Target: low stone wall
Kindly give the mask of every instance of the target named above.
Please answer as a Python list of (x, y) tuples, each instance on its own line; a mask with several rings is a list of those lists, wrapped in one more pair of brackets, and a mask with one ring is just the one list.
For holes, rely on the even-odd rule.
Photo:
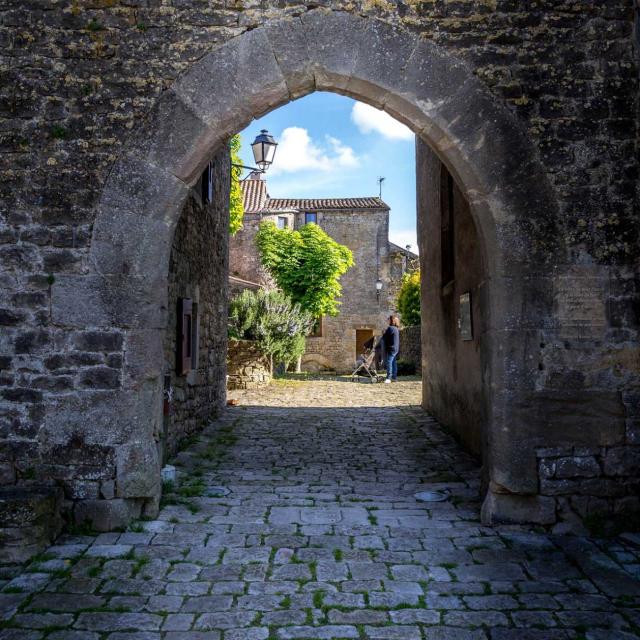
[(421, 374), (421, 325), (405, 327), (400, 330), (400, 348), (399, 359), (415, 365), (416, 373)]
[(582, 519), (593, 515), (620, 516), (640, 514), (640, 502), (638, 476), (640, 472), (640, 447), (628, 442), (626, 446), (600, 447), (570, 447), (542, 448), (537, 451), (539, 470), (541, 499), (545, 499), (562, 519), (570, 519), (571, 513), (575, 511)]
[(249, 389), (268, 384), (271, 380), (270, 365), (268, 358), (259, 351), (253, 341), (241, 340), (230, 340), (228, 347), (228, 360), (227, 364), (228, 378), (227, 386), (228, 390), (239, 389)]
[(63, 497), (63, 490), (59, 487), (26, 486), (24, 487), (0, 487), (0, 562), (15, 563), (23, 563), (50, 545), (62, 530), (61, 508)]

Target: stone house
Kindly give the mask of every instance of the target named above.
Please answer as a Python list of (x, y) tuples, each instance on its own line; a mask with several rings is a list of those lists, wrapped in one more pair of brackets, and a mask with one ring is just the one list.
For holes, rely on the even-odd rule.
[[(245, 214), (242, 228), (230, 241), (230, 277), (264, 285), (269, 283), (269, 276), (261, 266), (255, 238), (260, 222), (271, 219), (279, 228), (297, 229), (309, 222), (317, 224), (338, 242), (349, 247), (353, 253), (355, 265), (341, 278), (342, 290), (340, 313), (334, 317), (326, 316), (319, 319), (316, 330), (307, 340), (307, 348), (302, 360), (303, 370), (333, 370), (347, 372), (352, 370), (356, 359), (363, 349), (363, 343), (383, 330), (391, 313), (395, 313), (395, 299), (402, 277), (409, 263), (418, 256), (388, 241), (389, 206), (378, 197), (309, 199), (271, 198), (268, 193), (267, 183), (262, 174), (253, 172), (242, 183)], [(381, 291), (375, 289), (378, 278), (382, 283)]]

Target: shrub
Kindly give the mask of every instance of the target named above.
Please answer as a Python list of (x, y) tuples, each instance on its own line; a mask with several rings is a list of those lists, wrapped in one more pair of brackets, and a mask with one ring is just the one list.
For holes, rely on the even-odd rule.
[(354, 264), (352, 252), (347, 246), (339, 244), (316, 224), (310, 223), (303, 226), (298, 230), (286, 229), (278, 229), (272, 221), (265, 221), (260, 226), (256, 239), (260, 254), (261, 262), (274, 279), (278, 287), (287, 294), (294, 303), (299, 303), (302, 309), (309, 312), (317, 318), (323, 315), (337, 316), (339, 309), (339, 299), (341, 292), (340, 277)]
[(414, 363), (401, 359), (397, 359), (398, 376), (408, 376), (416, 374), (416, 367)]
[(420, 269), (405, 273), (403, 276), (401, 287), (396, 300), (396, 304), (402, 320), (403, 325), (408, 326), (420, 325), (421, 320), (420, 297)]
[(259, 349), (273, 360), (287, 364), (303, 355), (305, 348), (305, 337), (310, 331), (314, 322), (312, 315), (302, 310), (299, 304), (294, 303), (280, 290), (245, 290), (230, 301), (229, 318), (229, 337), (237, 339), (254, 340)]

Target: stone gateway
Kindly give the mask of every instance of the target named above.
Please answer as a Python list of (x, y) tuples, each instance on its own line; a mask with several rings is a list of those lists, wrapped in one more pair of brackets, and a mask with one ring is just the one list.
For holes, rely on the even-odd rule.
[[(195, 300), (195, 286), (213, 288), (170, 266), (181, 217), (195, 182), (232, 135), (265, 112), (316, 90), (339, 92), (384, 109), (417, 134), (418, 219), (423, 278), (423, 405), (483, 457), (484, 522), (532, 521), (545, 524), (595, 513), (622, 514), (639, 510), (640, 431), (638, 221), (638, 72), (632, 1), (592, 3), (446, 2), (332, 2), (326, 9), (264, 1), (259, 8), (189, 2), (33, 2), (2, 7), (2, 201), (0, 233), (1, 478), (3, 485), (22, 487), (51, 484), (64, 487), (66, 517), (104, 529), (121, 526), (133, 516), (155, 513), (160, 492), (166, 340), (173, 295)], [(215, 233), (210, 246), (219, 269), (226, 270), (226, 226), (194, 209), (188, 214)], [(474, 340), (463, 342), (457, 332), (459, 295), (471, 291)], [(226, 316), (226, 284), (207, 302), (210, 312)], [(225, 376), (224, 358), (213, 357), (215, 378), (201, 388), (217, 390)], [(213, 391), (208, 400), (212, 414), (223, 399)], [(177, 241), (193, 244), (186, 229)]]

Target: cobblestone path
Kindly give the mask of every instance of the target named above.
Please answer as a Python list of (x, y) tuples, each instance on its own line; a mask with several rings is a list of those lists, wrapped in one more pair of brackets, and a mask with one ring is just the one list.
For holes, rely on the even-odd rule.
[[(266, 391), (235, 394), (241, 401), (176, 458), (180, 478), (176, 487), (165, 492), (164, 505), (157, 520), (135, 523), (128, 532), (97, 535), (67, 535), (26, 568), (5, 567), (0, 609), (5, 621), (0, 638), (27, 640), (170, 640), (338, 639), (439, 640), (620, 640), (640, 637), (640, 596), (638, 548), (615, 541), (551, 535), (523, 527), (488, 528), (479, 524), (478, 467), (419, 407), (419, 381), (406, 381), (390, 386), (324, 381), (276, 383)], [(451, 497), (445, 502), (425, 504), (414, 500), (416, 490), (445, 488)]]

